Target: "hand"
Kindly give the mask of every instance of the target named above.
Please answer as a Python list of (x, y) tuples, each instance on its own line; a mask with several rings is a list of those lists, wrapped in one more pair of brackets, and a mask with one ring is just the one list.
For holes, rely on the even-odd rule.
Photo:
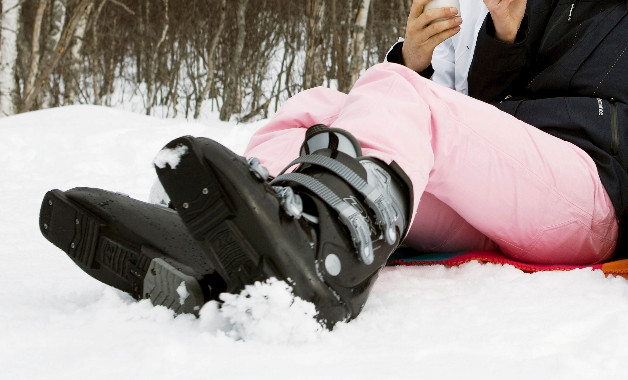
[(513, 43), (516, 37), (525, 13), (527, 0), (483, 0), (489, 11), (493, 20), (495, 26), (496, 38), (504, 42)]
[[(420, 72), (426, 69), (430, 65), (434, 50), (437, 45), (456, 34), (460, 31), (460, 25), (463, 20), (459, 17), (454, 17), (459, 11), (455, 8), (439, 8), (433, 9), (423, 12), (424, 6), (431, 0), (414, 0), (408, 18), (405, 39), (402, 49), (402, 54), (405, 66), (415, 71)], [(434, 22), (434, 21), (440, 18), (446, 19)]]

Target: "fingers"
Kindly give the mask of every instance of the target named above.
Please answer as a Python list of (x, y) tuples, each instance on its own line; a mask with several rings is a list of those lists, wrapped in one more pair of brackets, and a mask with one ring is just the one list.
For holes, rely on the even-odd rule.
[(418, 37), (420, 34), (420, 39), (425, 40), (434, 35), (444, 31), (445, 30), (457, 27), (462, 24), (462, 17), (454, 17), (458, 11), (454, 8), (439, 8), (426, 11), (417, 19), (408, 23), (406, 34), (412, 34)]
[(428, 24), (436, 19), (441, 18), (447, 18), (452, 17), (459, 14), (459, 10), (454, 7), (435, 8), (424, 11), (424, 6), (432, 0), (414, 0), (408, 17), (408, 23), (422, 18), (428, 22), (425, 24)]
[(459, 32), (461, 30), (460, 26), (453, 26), (455, 27), (448, 28), (444, 30), (435, 34), (427, 40), (427, 42), (432, 50), (438, 45)]
[[(426, 32), (432, 30), (436, 32), (462, 24), (462, 17), (456, 16), (456, 12), (455, 8), (448, 9), (447, 7), (447, 11), (440, 9), (429, 10), (424, 13), (424, 21), (426, 25)], [(436, 12), (440, 10), (442, 12)], [(432, 11), (436, 11), (433, 14)]]
[(483, 0), (490, 13), (495, 27), (495, 37), (501, 41), (513, 43), (515, 39), (525, 13), (527, 2), (527, 0)]
[(446, 8), (437, 8), (428, 10), (422, 13), (417, 20), (423, 25), (429, 25), (433, 24), (437, 21), (441, 21), (446, 19), (450, 19), (458, 14), (458, 10), (453, 7), (448, 7)]
[(460, 24), (462, 23), (462, 19), (460, 17), (456, 17), (445, 20), (434, 22), (426, 28), (426, 34), (430, 36), (425, 42), (428, 47), (432, 50), (439, 44), (452, 36), (456, 34), (460, 31)]
[(406, 36), (402, 51), (402, 55), (406, 66), (418, 72), (422, 71), (429, 66), (435, 47), (441, 43), (459, 32), (462, 20), (459, 16), (441, 21), (437, 21), (430, 25), (421, 29), (414, 31), (407, 29)]
[(419, 17), (423, 12), (424, 7), (430, 0), (414, 0), (412, 4), (411, 9), (409, 15), (409, 19), (415, 19)]
[(526, 1), (524, 0), (483, 0), (488, 9), (503, 8), (508, 8), (514, 5), (517, 6), (517, 5), (522, 3), (526, 3)]
[(408, 67), (416, 71), (421, 71), (429, 66), (434, 50), (439, 44), (459, 32), (462, 21), (462, 17), (457, 17), (458, 9), (451, 7), (435, 8), (424, 11), (425, 6), (430, 0), (413, 0), (412, 7), (408, 20), (406, 30), (405, 40), (402, 51), (404, 62)]

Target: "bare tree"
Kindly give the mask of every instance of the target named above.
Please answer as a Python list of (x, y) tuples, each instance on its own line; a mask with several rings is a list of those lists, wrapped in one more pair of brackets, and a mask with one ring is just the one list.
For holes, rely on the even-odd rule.
[(43, 60), (48, 60), (55, 47), (60, 39), (62, 30), (65, 23), (66, 13), (66, 4), (67, 0), (48, 0), (48, 19), (46, 23), (47, 25), (47, 31), (43, 37), (44, 44), (43, 53), (44, 53)]
[(241, 86), (241, 64), (246, 36), (246, 12), (248, 0), (238, 0), (236, 12), (236, 20), (237, 34), (229, 66), (225, 68), (228, 74), (226, 78), (226, 83), (223, 94), (223, 105), (220, 111), (220, 120), (228, 121), (232, 115), (240, 112), (242, 99)]
[(349, 50), (348, 46), (351, 40), (351, 32), (354, 20), (353, 0), (344, 0), (344, 6), (336, 10), (340, 15), (340, 17), (334, 20), (334, 24), (340, 24), (339, 29), (334, 39), (334, 44), (333, 44), (336, 57), (336, 76), (338, 83), (338, 89), (343, 92), (348, 92), (352, 85), (348, 62)]
[(365, 34), (371, 0), (361, 0), (359, 7), (357, 8), (352, 40), (352, 47), (350, 69), (350, 80), (352, 84), (356, 82), (364, 65)]
[(89, 6), (85, 13), (81, 17), (78, 22), (75, 34), (76, 39), (74, 41), (71, 47), (68, 59), (68, 68), (63, 75), (65, 91), (64, 94), (64, 103), (69, 105), (79, 103), (78, 93), (79, 95), (79, 77), (81, 70), (82, 57), (81, 56), (83, 44), (89, 16), (93, 7), (94, 6)]
[[(166, 38), (169, 27), (169, 17), (168, 0), (163, 0), (162, 3), (164, 8), (162, 12), (163, 16), (162, 32), (152, 50), (152, 54), (147, 62), (146, 79), (147, 94), (146, 95), (146, 114), (150, 115), (152, 111), (152, 107), (156, 104), (157, 84), (155, 83), (156, 79), (156, 74), (155, 72), (157, 64), (158, 56), (161, 52), (161, 48)], [(150, 7), (147, 5), (146, 12), (147, 19), (150, 20)]]
[[(109, 104), (141, 99), (144, 113), (176, 116), (178, 112), (197, 119), (209, 100), (213, 109), (218, 109), (222, 120), (236, 119), (243, 122), (268, 115), (269, 110), (304, 88), (326, 85), (347, 93), (362, 70), (383, 59), (388, 48), (403, 32), (406, 15), (412, 0), (392, 0), (388, 2), (363, 0), (186, 0), (184, 7), (177, 0), (2, 0), (5, 19), (9, 8), (17, 11), (16, 41), (7, 44), (17, 47), (17, 60), (6, 52), (8, 21), (3, 20), (1, 65), (17, 70), (3, 70), (0, 74), (0, 106), (12, 103), (4, 98), (12, 93), (20, 112), (55, 105), (80, 103)], [(16, 84), (13, 91), (8, 87), (12, 82)], [(6, 114), (13, 112), (0, 108)]]
[[(44, 35), (44, 45), (43, 52), (45, 53), (42, 58), (45, 60), (49, 59), (49, 55), (53, 50), (57, 43), (61, 35), (67, 12), (67, 0), (50, 0), (45, 24), (47, 29)], [(60, 105), (61, 95), (61, 74), (53, 73), (50, 83), (44, 89), (40, 97), (42, 105), (52, 107)]]
[(278, 61), (283, 61), (282, 55), (285, 51), (282, 47), (282, 40), (285, 30), (279, 25), (288, 21), (280, 15), (284, 12), (285, 4), (276, 0), (258, 0), (250, 5), (247, 14), (247, 25), (256, 24), (257, 33), (248, 33), (245, 43), (245, 52), (242, 69), (243, 105), (238, 120), (242, 122), (255, 119), (259, 116), (266, 117), (271, 104), (279, 92), (283, 67), (277, 67)]
[(305, 66), (303, 80), (303, 88), (306, 89), (317, 86), (323, 83), (324, 75), (324, 68), (325, 56), (323, 56), (323, 22), (325, 15), (326, 8), (324, 0), (306, 0), (307, 33), (307, 42), (305, 56)]
[[(141, 19), (140, 10), (135, 11), (128, 6), (116, 0), (98, 0), (101, 4), (95, 4), (84, 16), (83, 20), (88, 21), (81, 36), (81, 27), (77, 28), (75, 40), (71, 52), (78, 52), (79, 56), (70, 55), (64, 74), (66, 85), (71, 81), (80, 85), (78, 93), (82, 94), (85, 99), (89, 99), (94, 104), (110, 104), (116, 75), (122, 77), (123, 73), (115, 71), (119, 68), (122, 72), (122, 63), (128, 55), (128, 51), (137, 39), (144, 40), (144, 35), (138, 32), (136, 28), (137, 20)], [(138, 75), (133, 81), (129, 81), (130, 87), (135, 88), (142, 81)], [(144, 62), (139, 60), (134, 72), (139, 72), (142, 68), (140, 64)], [(82, 60), (83, 66), (81, 71), (80, 65)], [(134, 35), (135, 39), (129, 37)]]
[[(32, 37), (31, 47), (30, 68), (28, 72), (28, 75), (24, 83), (23, 93), (28, 97), (30, 96), (33, 103), (35, 100), (35, 96), (33, 96), (36, 78), (39, 72), (39, 66), (41, 58), (40, 55), (40, 40), (42, 25), (44, 14), (48, 0), (39, 0), (34, 22)], [(28, 108), (22, 104), (22, 109), (19, 111), (26, 111), (30, 109), (30, 105)]]
[(194, 116), (195, 119), (200, 116), (201, 108), (204, 101), (207, 97), (214, 83), (214, 79), (215, 67), (214, 68), (216, 50), (220, 38), (225, 25), (226, 15), (226, 0), (221, 0), (219, 15), (218, 17), (219, 21), (218, 26), (215, 30), (206, 50), (202, 54), (203, 61), (205, 65), (206, 74), (205, 79), (205, 83), (196, 101)]
[(21, 5), (19, 0), (2, 0), (2, 11), (0, 40), (0, 115), (5, 116), (11, 115), (15, 113), (15, 105), (17, 96), (16, 92), (17, 86), (15, 77), (16, 73), (15, 71), (17, 55), (17, 39), (18, 21)]
[(306, 0), (301, 0), (301, 3), (297, 2), (289, 2), (281, 7), (281, 21), (280, 35), (284, 48), (281, 64), (280, 72), (278, 78), (279, 83), (275, 99), (275, 111), (281, 100), (280, 94), (285, 93), (285, 97), (291, 97), (297, 92), (302, 89), (302, 75), (296, 68), (297, 64), (297, 57), (303, 45), (302, 32), (303, 28), (301, 15), (304, 5), (300, 4)]
[(70, 19), (65, 25), (60, 37), (54, 49), (49, 58), (40, 68), (39, 64), (40, 54), (40, 48), (39, 39), (41, 31), (41, 21), (46, 4), (46, 0), (40, 0), (35, 21), (31, 51), (31, 65), (27, 79), (25, 83), (20, 111), (23, 112), (31, 110), (44, 84), (49, 82), (52, 71), (56, 68), (57, 64), (67, 49), (73, 37), (79, 21), (82, 16), (92, 5), (95, 0), (81, 0), (75, 9)]
[(413, 0), (398, 0), (398, 12), (397, 19), (399, 24), (398, 26), (399, 32), (399, 36), (405, 36), (405, 30), (407, 22), (407, 16)]

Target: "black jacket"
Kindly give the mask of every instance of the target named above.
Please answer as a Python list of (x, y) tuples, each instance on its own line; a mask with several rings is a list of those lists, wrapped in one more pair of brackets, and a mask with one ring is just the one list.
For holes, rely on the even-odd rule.
[(591, 25), (578, 33), (574, 43), (561, 48), (560, 55), (548, 58), (539, 54), (540, 44), (548, 42), (544, 34), (549, 28), (554, 6), (564, 7), (577, 2), (570, 0), (529, 0), (525, 18), (514, 44), (502, 43), (494, 38), (494, 27), (489, 13), (479, 34), (474, 57), (469, 74), (469, 95), (491, 103), (521, 120), (562, 139), (573, 143), (588, 153), (596, 163), (601, 180), (614, 205), (617, 217), (620, 221), (620, 240), (615, 257), (628, 257), (628, 172), (628, 1), (616, 2), (608, 9), (590, 19)]

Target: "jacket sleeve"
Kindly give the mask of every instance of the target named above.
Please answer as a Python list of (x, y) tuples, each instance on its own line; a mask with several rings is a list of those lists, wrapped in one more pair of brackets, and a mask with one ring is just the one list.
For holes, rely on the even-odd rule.
[(527, 15), (523, 20), (519, 32), (514, 43), (506, 43), (495, 39), (495, 27), (489, 13), (479, 32), (476, 46), (468, 77), (469, 95), (477, 99), (489, 102), (494, 102), (504, 99), (512, 89), (516, 88), (521, 77), (526, 73), (530, 63), (529, 51), (527, 47), (528, 27)]

